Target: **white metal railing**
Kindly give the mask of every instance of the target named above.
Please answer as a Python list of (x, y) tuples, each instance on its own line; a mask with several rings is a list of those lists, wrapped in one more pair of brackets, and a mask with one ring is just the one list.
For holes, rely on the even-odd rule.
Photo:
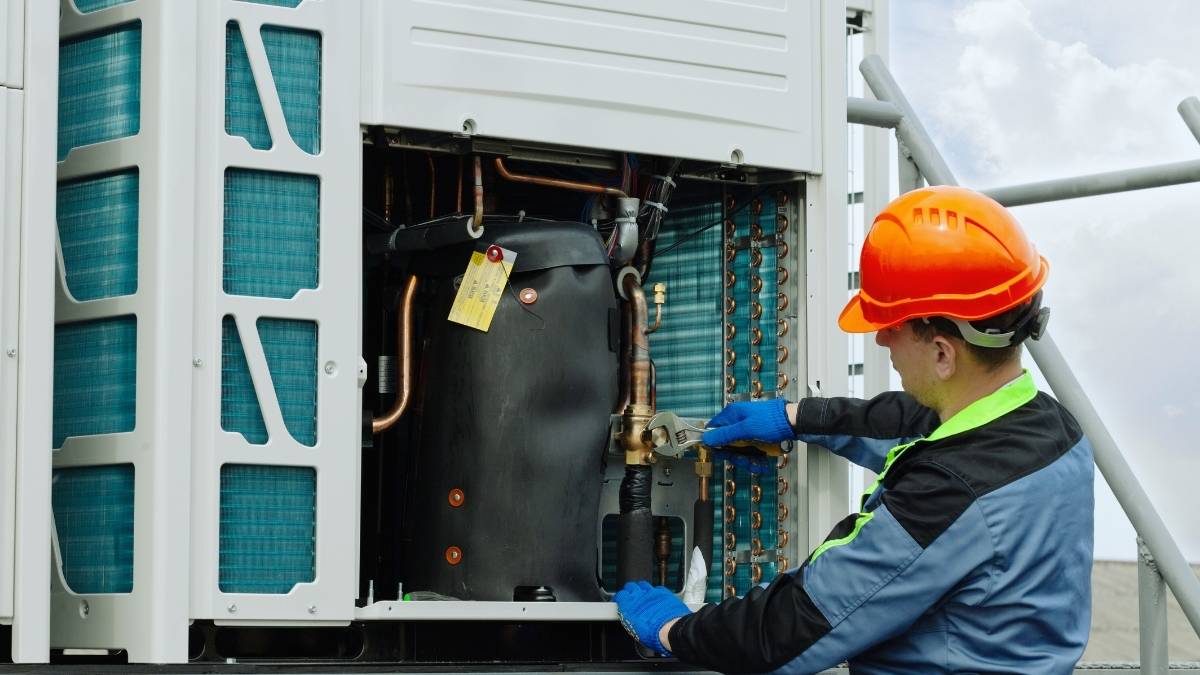
[[(1200, 635), (1200, 581), (1192, 570), (1050, 335), (1029, 343), (1030, 352), (1058, 399), (1074, 414), (1093, 447), (1096, 464), (1139, 535), (1139, 625), (1142, 673), (1166, 673), (1168, 668), (1164, 579), (1174, 594), (1194, 630)], [(883, 61), (877, 56), (867, 56), (859, 68), (877, 100), (848, 99), (848, 122), (895, 129), (899, 149), (901, 190), (919, 187), (922, 177), (932, 184), (957, 185), (956, 179)], [(1041, 182), (983, 191), (1006, 207), (1200, 181), (1200, 160)], [(1189, 129), (1200, 140), (1200, 100), (1190, 96), (1177, 107)]]

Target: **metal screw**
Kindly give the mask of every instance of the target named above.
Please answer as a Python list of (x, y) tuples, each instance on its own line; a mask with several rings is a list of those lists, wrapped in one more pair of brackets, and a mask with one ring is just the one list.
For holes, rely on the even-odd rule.
[(327, 374), (332, 375), (336, 372), (337, 368), (335, 362), (329, 360), (324, 366), (324, 372)]
[(90, 613), (90, 608), (89, 603), (85, 600), (81, 600), (79, 607), (79, 613), (81, 618), (87, 619)]
[(15, 347), (11, 347), (7, 349), (6, 354), (11, 358), (15, 358), (17, 354), (17, 350)]
[(203, 360), (199, 357), (194, 357), (192, 361), (192, 365), (197, 368), (203, 367)]
[(317, 612), (317, 606), (315, 605), (309, 605), (308, 608), (308, 612), (315, 615)]
[(236, 613), (237, 611), (237, 605), (233, 603), (232, 603), (228, 605), (227, 609), (228, 613)]

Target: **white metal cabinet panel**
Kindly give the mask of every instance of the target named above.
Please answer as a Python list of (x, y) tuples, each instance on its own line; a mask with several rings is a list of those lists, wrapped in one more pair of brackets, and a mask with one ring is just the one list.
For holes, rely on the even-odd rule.
[[(133, 2), (82, 15), (69, 0), (62, 2), (62, 41), (137, 21), (140, 28), (139, 120), (137, 133), (74, 147), (58, 167), (58, 181), (69, 181), (137, 168), (137, 211), (136, 293), (80, 301), (70, 293), (60, 249), (55, 318), (59, 324), (132, 316), (136, 317), (135, 423), (131, 431), (68, 436), (54, 455), (54, 469), (75, 469), (105, 465), (132, 465), (132, 582), (130, 592), (74, 592), (63, 573), (62, 545), (55, 545), (58, 561), (51, 597), (51, 638), (54, 648), (125, 648), (131, 662), (185, 662), (188, 652), (189, 494), (190, 477), (192, 265), (191, 239), (194, 225), (195, 81), (197, 7), (195, 2)], [(56, 522), (56, 533), (60, 543), (67, 525)], [(53, 191), (47, 203), (56, 203)]]
[(482, 135), (729, 162), (736, 151), (740, 161), (755, 165), (809, 171), (820, 170), (820, 122), (816, 113), (820, 80), (820, 2), (808, 0), (664, 0), (654, 3), (625, 0), (365, 0), (363, 16), (363, 122), (453, 132), (471, 131)]
[(20, 226), (21, 92), (0, 87), (0, 622), (9, 622), (13, 615), (13, 591), (15, 504), (17, 362), (15, 349), (18, 312)]
[[(193, 471), (191, 617), (224, 623), (274, 624), (295, 622), (344, 624), (354, 618), (357, 584), (361, 408), (358, 372), (361, 348), (361, 197), (361, 135), (358, 116), (359, 19), (356, 2), (303, 2), (296, 9), (229, 0), (210, 2), (200, 2), (197, 129), (194, 342), (198, 365), (193, 370)], [(287, 592), (242, 592), (234, 582), (221, 589), (222, 466), (311, 469), (315, 474), (314, 578), (294, 584)], [(222, 274), (231, 252), (223, 240), (227, 209), (247, 208), (227, 205), (226, 174), (230, 170), (269, 176), (297, 176), (319, 180), (317, 283), (287, 298), (227, 293)], [(315, 443), (306, 446), (288, 431), (257, 322), (267, 317), (317, 324)], [(310, 155), (292, 136), (274, 69), (284, 65), (270, 60), (261, 28), (266, 25), (320, 33), (319, 152)], [(241, 433), (224, 428), (222, 416), (223, 322), (229, 316), (235, 322), (268, 440), (254, 443)], [(269, 136), (268, 146), (229, 132), (225, 114), (227, 25), (235, 21), (253, 76)]]
[(0, 86), (18, 88), (23, 87), (23, 62), (24, 4), (27, 0), (0, 0)]

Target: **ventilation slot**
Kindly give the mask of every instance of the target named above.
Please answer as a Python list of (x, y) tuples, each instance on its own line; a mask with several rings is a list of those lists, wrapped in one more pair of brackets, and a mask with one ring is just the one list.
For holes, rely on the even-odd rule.
[(73, 148), (138, 134), (140, 125), (141, 25), (136, 22), (62, 42), (60, 49), (58, 128), (58, 159), (63, 160)]
[(226, 38), (225, 97), (225, 129), (228, 134), (246, 138), (252, 148), (266, 150), (272, 148), (272, 141), (241, 33), (236, 22), (227, 23)]
[(132, 464), (78, 467), (56, 469), (53, 473), (52, 506), (62, 561), (62, 571), (68, 586), (74, 593), (130, 593), (133, 587), (134, 527), (134, 469)]
[(225, 316), (222, 323), (222, 344), (221, 425), (223, 430), (241, 433), (249, 443), (261, 445), (267, 443), (268, 437), (259, 402), (252, 381), (236, 322), (232, 317)]
[(220, 472), (219, 590), (226, 593), (259, 593), (282, 594), (289, 592), (296, 584), (312, 582), (315, 578), (315, 507), (316, 477), (313, 468), (252, 465), (224, 465)]
[(133, 431), (135, 422), (136, 372), (136, 320), (132, 315), (117, 318), (56, 325), (55, 329), (54, 368), (53, 447), (61, 447), (65, 439), (72, 436), (84, 436)]
[(317, 32), (270, 26), (264, 26), (261, 30), (261, 35), (275, 85), (290, 135), (298, 147), (310, 154), (317, 154), (320, 150), (320, 136), (321, 40)]
[(318, 248), (319, 180), (314, 176), (229, 168), (225, 173), (224, 246), (223, 284), (225, 292), (234, 295), (282, 298), (291, 298), (301, 289), (316, 288), (318, 281)]
[(314, 447), (317, 437), (316, 419), (317, 413), (317, 326), (315, 322), (307, 321), (262, 318), (258, 320), (258, 330), (268, 367), (284, 421), (288, 431), (297, 442)]
[(57, 194), (57, 220), (68, 289), (75, 299), (82, 301), (133, 294), (137, 289), (138, 225), (138, 171), (131, 170), (108, 175), (60, 183)]

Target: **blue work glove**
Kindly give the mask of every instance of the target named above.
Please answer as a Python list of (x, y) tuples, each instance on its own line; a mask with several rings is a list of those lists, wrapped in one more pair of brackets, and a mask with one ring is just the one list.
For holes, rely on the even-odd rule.
[(794, 440), (795, 434), (787, 418), (786, 409), (787, 401), (781, 397), (764, 401), (735, 402), (728, 405), (708, 422), (709, 429), (702, 435), (702, 443), (713, 449), (731, 445), (736, 441), (761, 441), (767, 443), (779, 443), (789, 440)]
[(653, 649), (660, 654), (669, 656), (670, 652), (664, 647), (659, 638), (659, 633), (662, 627), (671, 620), (691, 613), (687, 606), (665, 587), (659, 586), (651, 586), (647, 581), (627, 582), (624, 588), (613, 597), (617, 604), (621, 622), (627, 632), (642, 644)]

